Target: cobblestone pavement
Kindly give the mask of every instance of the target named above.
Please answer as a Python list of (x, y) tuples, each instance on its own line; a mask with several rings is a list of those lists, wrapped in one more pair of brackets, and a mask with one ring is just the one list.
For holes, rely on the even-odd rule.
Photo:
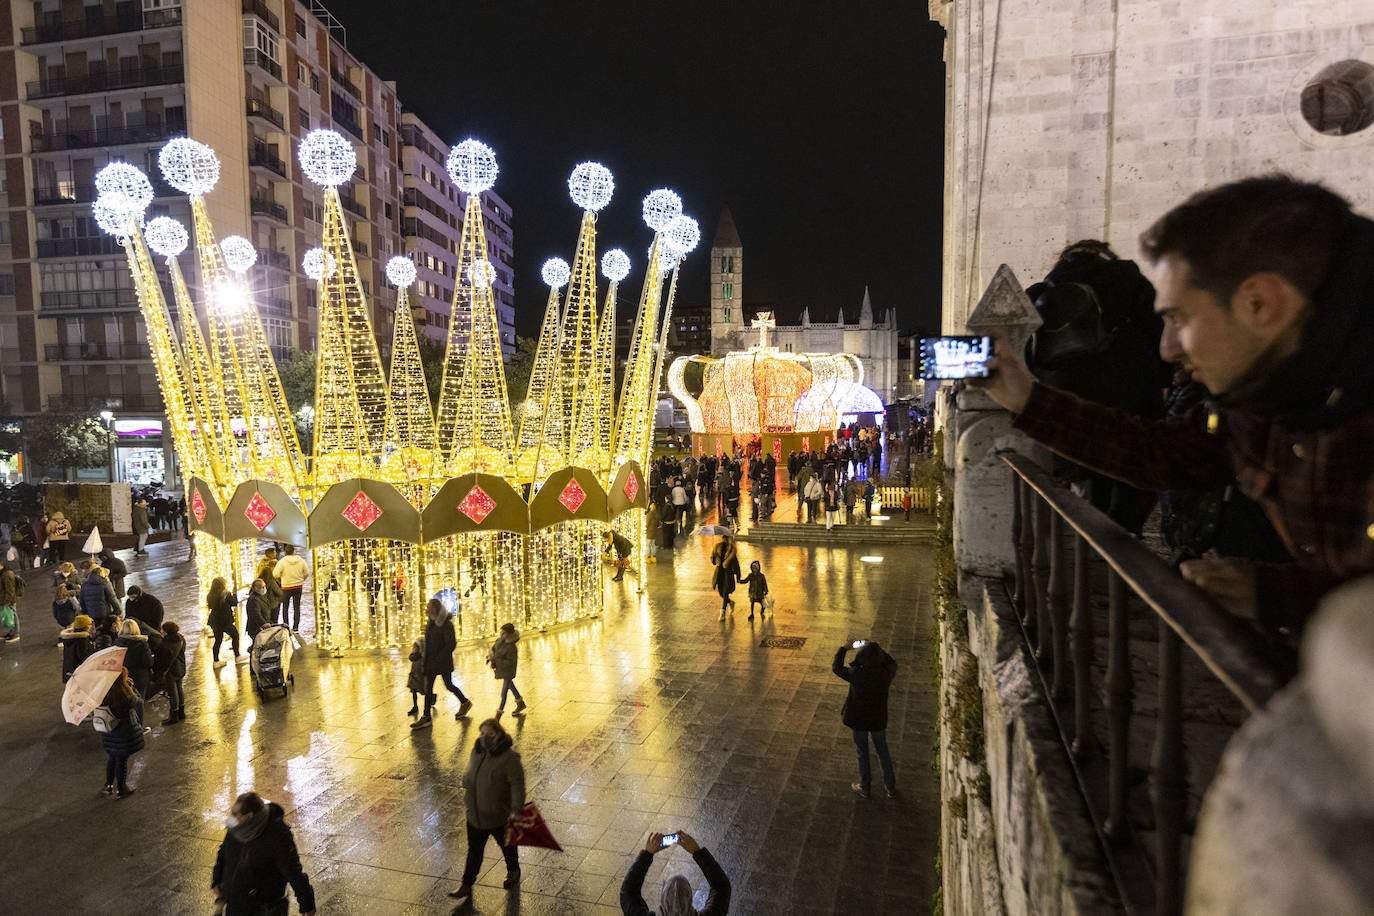
[[(686, 829), (716, 854), (734, 884), (733, 913), (921, 913), (930, 910), (940, 810), (931, 761), (937, 726), (931, 651), (930, 559), (925, 547), (882, 548), (883, 563), (860, 562), (860, 550), (741, 546), (743, 565), (760, 558), (777, 601), (777, 616), (749, 622), (744, 609), (720, 624), (707, 556), (712, 538), (681, 537), (673, 559), (648, 566), (642, 595), (632, 580), (611, 584), (603, 618), (522, 638), (518, 683), (530, 706), (525, 716), (505, 719), (525, 762), (530, 798), (539, 804), (565, 852), (523, 850), (520, 892), (501, 890), (504, 869), (491, 845), (469, 913), (616, 913), (621, 878), (648, 832)], [(59, 716), (60, 660), (44, 582), (34, 578), (21, 605), (23, 641), (0, 648), (0, 690), (5, 702), (0, 757), (0, 913), (209, 913), (211, 868), (232, 797), (250, 788), (283, 805), (324, 913), (449, 913), (465, 850), (461, 779), (480, 719), (495, 712), (500, 687), (483, 663), (485, 646), (459, 645), (455, 676), (476, 702), (470, 720), (454, 721), (454, 700), (442, 692), (434, 729), (411, 732), (405, 658), (396, 650), (332, 659), (313, 649), (297, 654), (292, 695), (263, 701), (252, 693), (246, 665), (211, 668), (209, 641), (198, 636), (203, 615), (184, 542), (173, 541), (130, 563), (130, 583), (160, 596), (188, 636), (187, 723), (164, 728), (165, 698), (148, 704), (148, 748), (132, 759), (131, 782), (140, 791), (124, 801), (101, 797), (104, 755), (91, 726), (69, 727)], [(902, 797), (859, 800), (848, 788), (857, 775), (852, 742), (839, 717), (846, 686), (828, 670), (836, 646), (853, 635), (875, 637), (899, 660), (888, 730)], [(644, 890), (651, 907), (666, 876), (683, 872), (705, 896), (704, 881), (685, 852), (658, 855)], [(762, 647), (769, 636), (803, 637), (799, 649)]]

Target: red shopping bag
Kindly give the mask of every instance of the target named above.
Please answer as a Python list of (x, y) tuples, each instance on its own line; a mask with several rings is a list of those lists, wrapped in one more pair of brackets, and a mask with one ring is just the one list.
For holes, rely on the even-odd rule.
[(541, 847), (562, 851), (562, 847), (554, 838), (535, 803), (527, 802), (520, 816), (511, 819), (506, 830), (506, 845)]

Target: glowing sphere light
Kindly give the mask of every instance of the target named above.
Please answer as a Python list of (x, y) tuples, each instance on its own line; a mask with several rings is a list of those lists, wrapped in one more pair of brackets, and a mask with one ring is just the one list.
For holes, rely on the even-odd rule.
[(610, 249), (602, 256), (601, 268), (604, 275), (613, 282), (618, 282), (624, 279), (629, 273), (631, 265), (629, 257), (622, 249)]
[(100, 195), (92, 205), (92, 212), (97, 224), (102, 231), (119, 239), (124, 239), (130, 237), (132, 222), (143, 211), (134, 205), (124, 193), (115, 191)]
[(389, 282), (399, 288), (406, 288), (416, 281), (417, 273), (415, 265), (408, 257), (397, 255), (388, 260), (385, 267), (385, 272)]
[(676, 218), (682, 214), (682, 202), (680, 196), (672, 190), (664, 188), (651, 191), (642, 201), (642, 215), (645, 223), (656, 232), (662, 231)]
[[(660, 245), (658, 256), (657, 267), (660, 274), (666, 274), (675, 269), (681, 256), (667, 245)], [(648, 251), (648, 255), (652, 258), (653, 254), (653, 248), (652, 243)]]
[(701, 233), (699, 225), (695, 219), (684, 215), (680, 215), (670, 222), (664, 231), (664, 243), (680, 256), (685, 256), (697, 247), (701, 238)]
[(485, 285), (491, 285), (496, 280), (496, 272), (493, 266), (488, 261), (479, 259), (470, 265), (468, 271), (468, 278), (469, 282), (475, 285), (479, 284), (483, 282), (482, 278), (485, 277)]
[(250, 240), (241, 236), (232, 235), (224, 238), (220, 244), (226, 265), (231, 272), (238, 273), (244, 273), (255, 264), (258, 256), (256, 250)]
[(220, 171), (220, 163), (213, 149), (207, 145), (185, 137), (170, 140), (159, 153), (158, 164), (165, 180), (174, 188), (193, 197), (200, 197), (210, 192), (217, 183)]
[(173, 258), (185, 251), (189, 243), (188, 232), (181, 223), (171, 217), (159, 216), (148, 222), (144, 229), (145, 240), (150, 250), (164, 257)]
[(552, 288), (556, 289), (566, 285), (570, 278), (571, 272), (569, 264), (563, 259), (555, 257), (545, 261), (541, 269), (541, 275), (545, 284)]
[(136, 167), (125, 162), (113, 162), (100, 170), (95, 177), (95, 185), (98, 196), (117, 193), (125, 196), (129, 205), (141, 213), (153, 200), (153, 191), (150, 181), (144, 173)]
[(470, 137), (452, 148), (446, 160), (445, 167), (452, 181), (459, 189), (468, 194), (481, 193), (492, 188), (499, 173), (499, 169), (494, 152), (488, 145)]
[(315, 247), (306, 251), (302, 259), (302, 270), (310, 280), (318, 282), (326, 276), (331, 277), (335, 274), (337, 265), (334, 258), (321, 247)]
[(308, 179), (318, 185), (335, 187), (348, 181), (357, 169), (357, 157), (354, 148), (340, 133), (327, 129), (316, 129), (307, 134), (299, 145), (298, 154), (302, 169)]
[(613, 174), (604, 166), (595, 162), (584, 162), (575, 167), (568, 180), (568, 186), (571, 199), (584, 210), (595, 212), (601, 210), (610, 202), (614, 188)]

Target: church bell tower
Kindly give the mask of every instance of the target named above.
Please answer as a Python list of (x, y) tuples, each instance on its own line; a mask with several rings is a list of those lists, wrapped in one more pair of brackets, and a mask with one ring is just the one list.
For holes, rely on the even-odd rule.
[(721, 355), (728, 351), (742, 348), (746, 322), (742, 304), (742, 244), (730, 210), (727, 206), (721, 211), (710, 255), (711, 339), (711, 353)]

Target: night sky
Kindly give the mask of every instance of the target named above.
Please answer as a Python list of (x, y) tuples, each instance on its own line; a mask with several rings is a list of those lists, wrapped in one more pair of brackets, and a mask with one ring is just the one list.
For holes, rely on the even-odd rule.
[(852, 322), (866, 284), (878, 310), (895, 305), (902, 327), (938, 327), (943, 150), (943, 30), (929, 21), (925, 2), (703, 0), (671, 4), (654, 0), (324, 0), (346, 29), (349, 48), (383, 78), (396, 80), (401, 100), (451, 143), (472, 135), (494, 147), (502, 170), (496, 189), (515, 210), (517, 327), (522, 334), (535, 334), (547, 294), (537, 271), (547, 256), (573, 257), (579, 213), (566, 194), (566, 176), (578, 161), (598, 159), (616, 175), (616, 197), (598, 220), (598, 248), (623, 247), (636, 265), (628, 284), (638, 291), (650, 234), (638, 216), (641, 197), (658, 186), (675, 188), (703, 229), (703, 243), (682, 267), (680, 302), (706, 301), (707, 253), (722, 204), (731, 206), (744, 246), (744, 300), (828, 310), (843, 306)]

